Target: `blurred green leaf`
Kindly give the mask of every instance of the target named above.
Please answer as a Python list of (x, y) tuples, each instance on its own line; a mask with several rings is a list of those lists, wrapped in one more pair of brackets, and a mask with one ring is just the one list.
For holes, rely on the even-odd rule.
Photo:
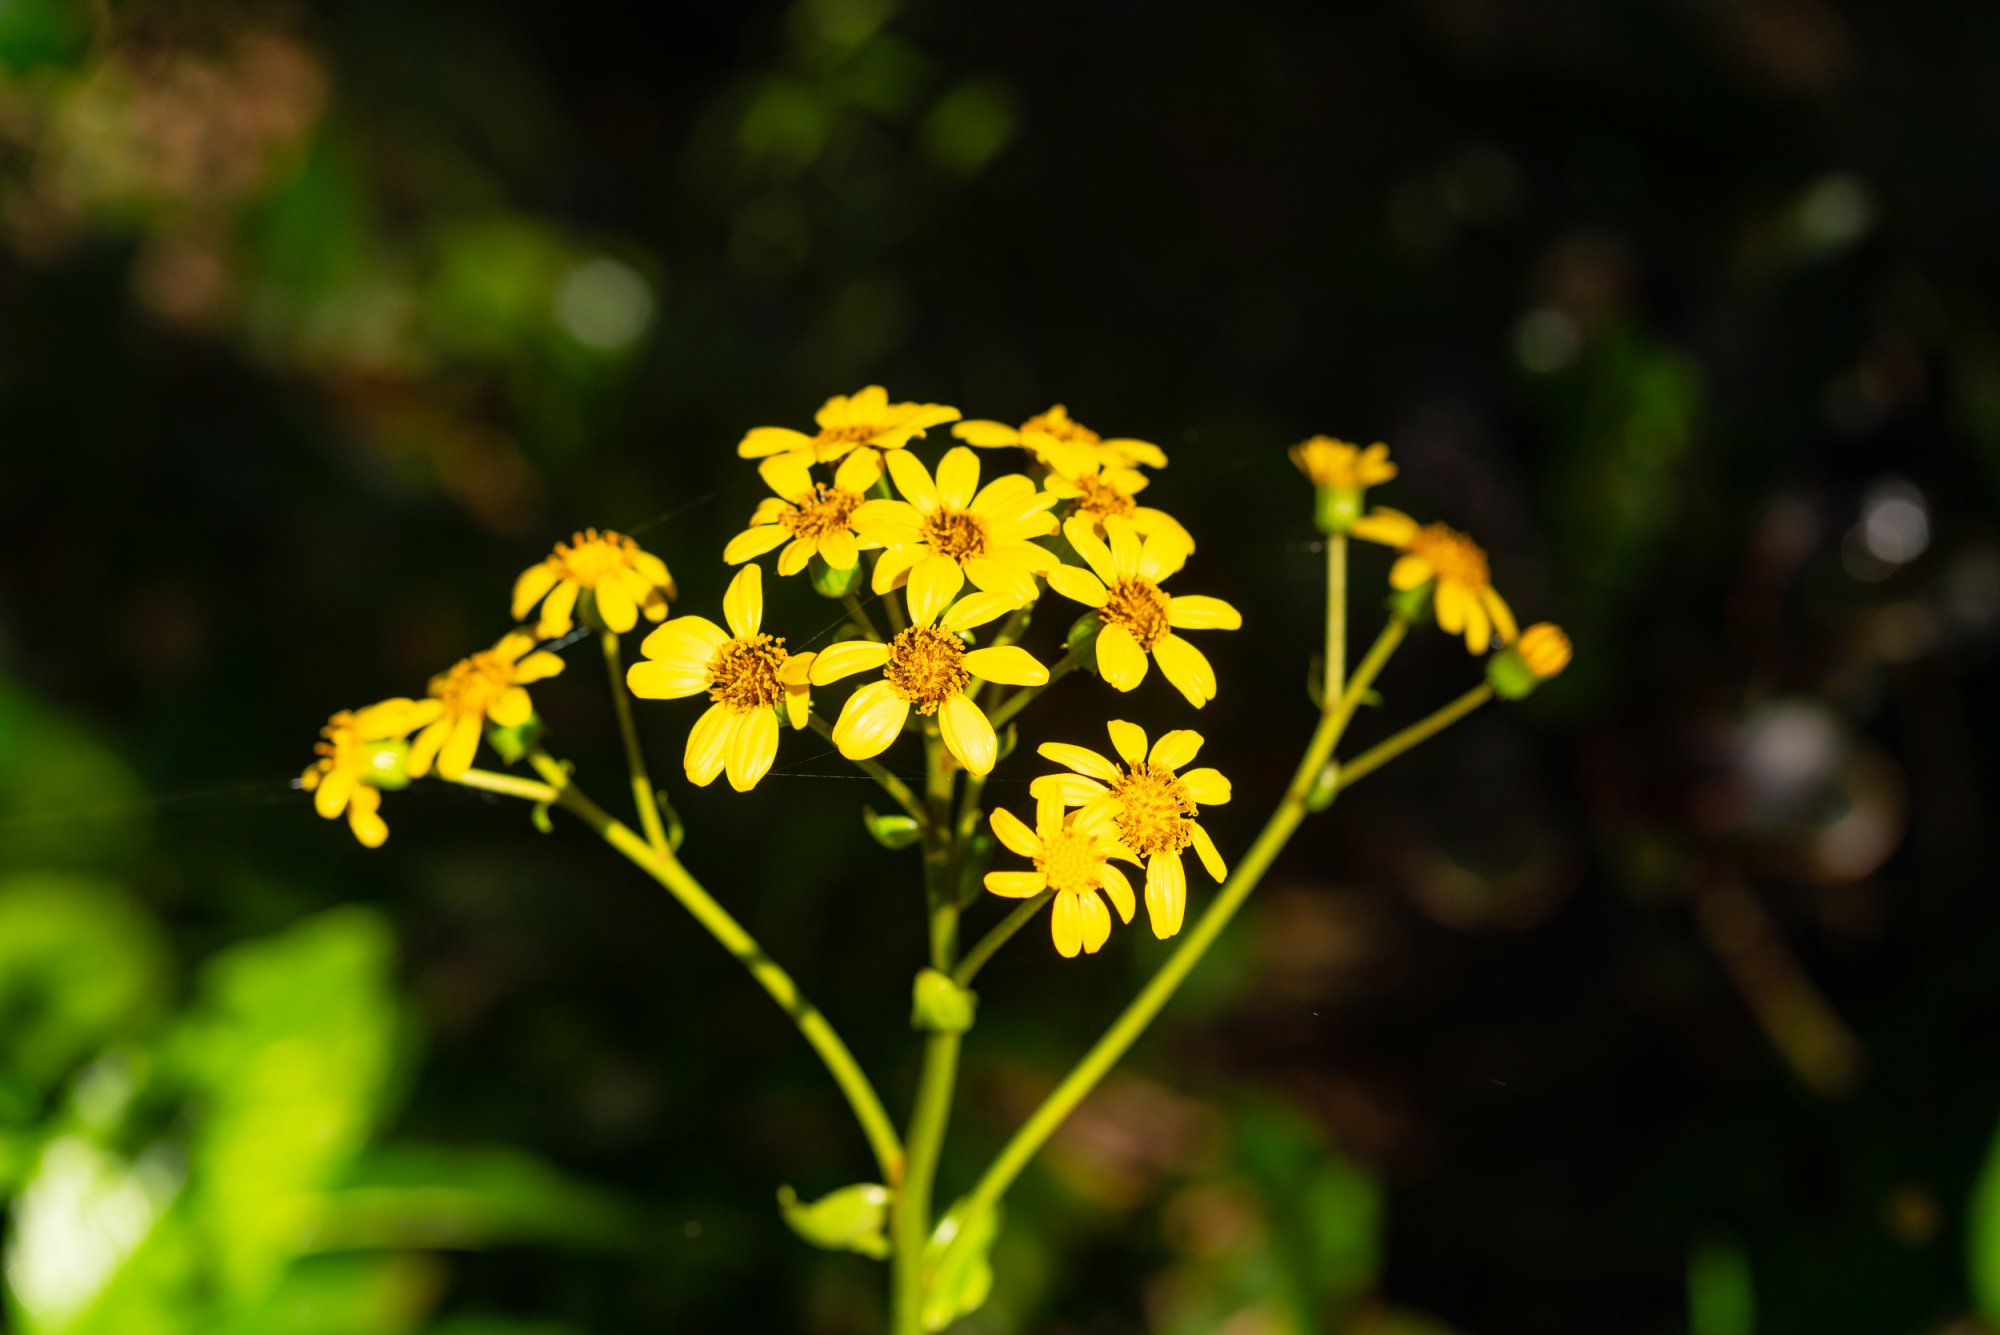
[(426, 1256), (402, 1254), (312, 1258), (289, 1269), (270, 1296), (254, 1307), (205, 1326), (202, 1335), (406, 1335), (423, 1327), (444, 1281), (439, 1262)]
[(926, 1247), (921, 1318), (926, 1331), (940, 1331), (985, 1304), (995, 1281), (990, 1255), (999, 1229), (999, 1210), (982, 1210), (968, 1214), (963, 1199), (940, 1219)]
[(922, 126), (922, 143), (932, 162), (956, 175), (974, 176), (1005, 148), (1017, 132), (1018, 118), (1011, 93), (1005, 86), (991, 80), (972, 80), (953, 88), (932, 107)]
[(102, 865), (128, 855), (144, 841), (148, 823), (145, 791), (121, 759), (39, 700), (0, 681), (0, 865), (21, 866)]
[(1693, 1249), (1688, 1264), (1689, 1335), (1754, 1335), (1756, 1310), (1752, 1274), (1746, 1254), (1740, 1246), (1727, 1240), (1712, 1240)]
[(304, 1246), (315, 1251), (376, 1248), (467, 1249), (526, 1242), (554, 1243), (593, 1247), (617, 1246), (634, 1236), (638, 1224), (626, 1208), (601, 1193), (578, 1184), (529, 1155), (500, 1147), (400, 1146), (368, 1152), (337, 1187), (323, 1194)]
[(168, 1156), (156, 1153), (133, 1163), (78, 1136), (62, 1136), (44, 1146), (31, 1179), (13, 1206), (5, 1253), (5, 1270), (14, 1328), (27, 1335), (167, 1335), (189, 1328), (170, 1299), (170, 1267), (134, 1265), (134, 1259), (143, 1256), (178, 1188), (179, 1176)]
[(863, 1183), (841, 1188), (809, 1203), (801, 1203), (791, 1186), (780, 1187), (777, 1197), (786, 1222), (802, 1239), (815, 1246), (835, 1250), (853, 1251), (880, 1261), (890, 1256), (890, 1244), (884, 1232), (889, 1217), (890, 1192), (881, 1184)]
[(1967, 1241), (1971, 1286), (1978, 1311), (1990, 1322), (2000, 1323), (2000, 1135), (1995, 1136), (1973, 1187), (1967, 1212)]

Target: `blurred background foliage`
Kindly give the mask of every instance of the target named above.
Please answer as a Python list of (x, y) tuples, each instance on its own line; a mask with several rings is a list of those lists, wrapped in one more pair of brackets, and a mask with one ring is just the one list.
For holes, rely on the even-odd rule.
[[(1390, 500), (1479, 534), (1514, 605), (1575, 632), (1578, 664), (1526, 710), (1480, 714), (1312, 825), (1179, 1004), (1014, 1193), (980, 1332), (1977, 1332), (2000, 1328), (2000, 1075), (1987, 1061), (2000, 943), (1992, 874), (2000, 592), (2000, 333), (1994, 326), (2000, 12), (1974, 3), (1652, 0), (1591, 7), (1441, 0), (1372, 7), (836, 1), (631, 11), (605, 4), (0, 0), (0, 1157), (8, 1324), (25, 1332), (868, 1331), (880, 1315), (873, 1263), (798, 1246), (772, 1197), (853, 1182), (865, 1161), (808, 1052), (719, 952), (573, 829), (537, 836), (516, 807), (424, 784), (389, 798), (390, 846), (368, 854), (288, 788), (327, 712), (400, 692), (502, 629), (510, 579), (575, 526), (636, 530), (705, 605), (725, 582), (716, 554), (762, 490), (729, 447), (864, 383), (1014, 421), (1060, 400), (1098, 429), (1160, 440), (1175, 458), (1152, 492), (1202, 543), (1188, 577), (1244, 606), (1248, 628), (1214, 650), (1224, 692), (1199, 720), (1239, 791), (1211, 828), (1240, 847), (1303, 738), (1317, 577), (1306, 492), (1281, 449), (1315, 430), (1390, 441), (1405, 469)], [(857, 789), (795, 750), (757, 795), (685, 794), (691, 861), (837, 1018), (900, 1107), (906, 978), (919, 949), (913, 866), (860, 834)], [(1140, 932), (1069, 965), (1025, 939), (987, 971), (953, 1191), (1160, 957)], [(559, 749), (616, 792), (610, 713), (587, 662), (542, 697)], [(1467, 678), (1463, 656), (1433, 637), (1398, 660), (1384, 713), (1409, 718)], [(1103, 692), (1073, 682), (1036, 726), (1079, 736), (1103, 717)], [(810, 640), (827, 607), (787, 586), (772, 616)], [(688, 719), (660, 706), (641, 725), (669, 757)], [(1149, 681), (1135, 718), (1178, 717), (1179, 701)]]

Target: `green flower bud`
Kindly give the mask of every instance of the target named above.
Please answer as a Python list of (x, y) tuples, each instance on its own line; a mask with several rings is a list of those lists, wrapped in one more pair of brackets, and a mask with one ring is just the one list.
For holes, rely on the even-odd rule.
[(813, 1202), (801, 1204), (791, 1186), (780, 1187), (777, 1195), (783, 1217), (796, 1234), (812, 1245), (829, 1250), (849, 1250), (881, 1261), (890, 1255), (891, 1247), (885, 1232), (892, 1195), (882, 1184), (864, 1183), (841, 1188)]
[(389, 739), (371, 743), (365, 759), (365, 767), (361, 776), (363, 782), (380, 789), (393, 791), (405, 788), (410, 782), (407, 766), (409, 747), (407, 741), (400, 739)]
[(862, 585), (862, 564), (858, 561), (846, 570), (838, 570), (827, 564), (822, 558), (816, 556), (811, 559), (808, 569), (812, 586), (820, 595), (832, 599), (840, 599), (855, 592)]
[(917, 975), (913, 987), (912, 1026), (920, 1031), (942, 1033), (963, 1033), (973, 1026), (976, 1008), (976, 994), (960, 986), (949, 976), (937, 970), (926, 968)]
[(538, 715), (533, 715), (521, 724), (509, 726), (488, 725), (485, 734), (487, 742), (505, 763), (512, 764), (524, 758), (539, 745), (543, 734), (543, 727)]
[(1309, 811), (1318, 812), (1325, 810), (1331, 803), (1339, 790), (1339, 768), (1337, 760), (1326, 764), (1315, 777), (1314, 781), (1306, 796), (1306, 804)]
[(1363, 508), (1363, 489), (1357, 486), (1341, 485), (1320, 485), (1315, 488), (1315, 523), (1321, 534), (1332, 535), (1350, 532), (1361, 516)]
[(1428, 620), (1432, 607), (1432, 599), (1435, 588), (1435, 581), (1428, 581), (1409, 590), (1393, 590), (1386, 604), (1391, 613), (1415, 625)]
[(1568, 666), (1572, 651), (1568, 637), (1552, 623), (1537, 623), (1521, 634), (1514, 643), (1494, 654), (1488, 661), (1487, 674), (1489, 685), (1502, 699), (1519, 700), (1531, 695), (1541, 683), (1561, 673)]
[(863, 812), (864, 823), (868, 831), (878, 844), (893, 851), (899, 851), (915, 845), (922, 838), (922, 830), (918, 822), (908, 815), (900, 813), (879, 814), (871, 806), (864, 805)]

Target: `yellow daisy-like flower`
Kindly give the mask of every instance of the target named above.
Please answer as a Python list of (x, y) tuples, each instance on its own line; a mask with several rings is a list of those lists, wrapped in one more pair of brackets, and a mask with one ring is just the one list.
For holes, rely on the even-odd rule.
[(1207, 658), (1176, 631), (1202, 629), (1238, 629), (1242, 617), (1230, 603), (1208, 596), (1169, 596), (1158, 586), (1183, 565), (1189, 550), (1170, 532), (1157, 532), (1142, 539), (1130, 520), (1112, 515), (1101, 521), (1109, 541), (1098, 539), (1092, 519), (1074, 515), (1064, 525), (1065, 536), (1090, 569), (1061, 565), (1048, 573), (1049, 586), (1062, 595), (1097, 610), (1100, 624), (1095, 651), (1097, 668), (1105, 680), (1122, 692), (1134, 689), (1146, 676), (1149, 654), (1169, 680), (1198, 709), (1216, 696), (1216, 678)]
[(1352, 488), (1365, 488), (1388, 482), (1397, 476), (1397, 467), (1390, 461), (1387, 445), (1378, 442), (1365, 448), (1324, 435), (1317, 435), (1290, 448), (1289, 455), (1296, 466), (1317, 486)]
[(1065, 803), (1060, 793), (1049, 791), (1037, 796), (1036, 825), (1032, 830), (1006, 809), (995, 808), (990, 817), (991, 828), (1001, 845), (1034, 863), (1034, 871), (993, 871), (984, 876), (985, 887), (992, 893), (1011, 898), (1029, 898), (1048, 890), (1055, 891), (1050, 925), (1056, 950), (1066, 958), (1074, 958), (1080, 951), (1095, 954), (1110, 934), (1110, 918), (1100, 893), (1108, 894), (1122, 922), (1130, 923), (1135, 909), (1134, 891), (1124, 872), (1110, 863), (1113, 857), (1137, 864), (1137, 856), (1119, 841), (1112, 812), (1103, 805), (1065, 820)]
[(1073, 475), (1097, 463), (1129, 471), (1136, 465), (1160, 468), (1168, 464), (1164, 451), (1150, 442), (1129, 438), (1103, 439), (1098, 433), (1071, 418), (1063, 404), (1057, 404), (1016, 427), (989, 420), (968, 420), (953, 428), (954, 436), (980, 448), (1020, 447), (1057, 472)]
[(728, 632), (704, 617), (688, 615), (673, 618), (648, 635), (640, 649), (646, 661), (631, 665), (626, 681), (633, 694), (643, 699), (679, 699), (706, 692), (713, 702), (691, 728), (684, 754), (684, 767), (691, 782), (704, 787), (726, 770), (733, 789), (748, 792), (770, 771), (777, 752), (780, 708), (794, 729), (803, 728), (810, 713), (808, 677), (815, 655), (788, 653), (783, 639), (760, 632), (763, 607), (760, 566), (747, 565), (735, 576), (725, 594), (723, 610)]
[(582, 591), (592, 590), (597, 612), (604, 625), (620, 634), (634, 629), (640, 611), (652, 622), (667, 616), (669, 600), (677, 596), (676, 585), (665, 563), (641, 549), (633, 539), (610, 530), (588, 529), (574, 534), (568, 542), (558, 542), (549, 558), (523, 572), (514, 587), (512, 616), (522, 622), (538, 602), (542, 607), (536, 633), (545, 640), (565, 634), (573, 627), (573, 612)]
[(492, 649), (476, 653), (430, 679), (430, 701), (438, 706), (435, 716), (412, 741), (407, 768), (411, 777), (422, 777), (434, 767), (441, 777), (455, 780), (470, 768), (485, 722), (508, 728), (527, 722), (534, 712), (526, 685), (559, 674), (564, 661), (552, 652), (535, 650), (537, 635), (517, 630), (502, 637)]
[(1434, 608), (1437, 625), (1451, 635), (1462, 635), (1469, 651), (1483, 654), (1496, 636), (1503, 643), (1513, 641), (1519, 633), (1511, 609), (1492, 586), (1486, 553), (1467, 536), (1443, 524), (1420, 525), (1406, 513), (1379, 507), (1354, 525), (1353, 534), (1403, 551), (1390, 571), (1390, 583), (1395, 590), (1408, 591), (1435, 581)]
[(1004, 594), (1025, 605), (1039, 594), (1036, 578), (1058, 564), (1054, 554), (1029, 539), (1055, 533), (1057, 522), (1048, 512), (1057, 500), (1021, 474), (1002, 475), (980, 488), (980, 463), (975, 452), (958, 446), (946, 452), (934, 477), (914, 456), (902, 451), (888, 456), (888, 469), (903, 500), (876, 499), (866, 502), (854, 513), (854, 526), (866, 544), (886, 549), (873, 568), (872, 588), (883, 595), (907, 580), (913, 602), (944, 607), (968, 580), (983, 592)]
[(1151, 480), (1132, 467), (1095, 461), (1070, 474), (1053, 467), (1043, 486), (1049, 494), (1071, 502), (1068, 514), (1090, 517), (1101, 536), (1105, 517), (1116, 515), (1128, 520), (1143, 538), (1162, 531), (1181, 541), (1190, 554), (1196, 546), (1190, 533), (1177, 519), (1157, 508), (1139, 505), (1135, 497)]
[(943, 404), (890, 403), (885, 388), (872, 384), (851, 396), (836, 396), (827, 400), (814, 417), (819, 430), (813, 435), (782, 427), (757, 427), (748, 432), (737, 447), (742, 458), (762, 458), (774, 455), (798, 453), (825, 463), (863, 447), (886, 453), (900, 450), (913, 439), (924, 436), (928, 428), (960, 419), (960, 410)]
[(761, 502), (750, 520), (750, 526), (730, 540), (724, 551), (724, 562), (735, 566), (783, 546), (776, 568), (781, 577), (797, 574), (817, 555), (836, 571), (853, 569), (863, 545), (854, 526), (854, 516), (882, 472), (881, 456), (871, 449), (851, 452), (838, 466), (831, 486), (813, 479), (809, 457), (801, 453), (775, 455), (762, 461), (758, 471), (776, 495)]
[(1218, 883), (1226, 878), (1227, 868), (1209, 835), (1197, 819), (1201, 805), (1225, 805), (1231, 798), (1231, 783), (1212, 766), (1180, 772), (1198, 753), (1204, 738), (1189, 729), (1166, 732), (1148, 750), (1146, 732), (1130, 722), (1115, 720), (1107, 724), (1118, 762), (1087, 748), (1065, 743), (1044, 743), (1038, 753), (1074, 772), (1036, 778), (1030, 789), (1039, 802), (1053, 798), (1080, 809), (1074, 821), (1085, 826), (1108, 816), (1119, 843), (1146, 863), (1145, 899), (1152, 928), (1157, 937), (1168, 938), (1179, 931), (1185, 915), (1187, 883), (1181, 853), (1191, 845), (1205, 868)]
[(437, 702), (395, 698), (353, 711), (340, 711), (331, 716), (314, 748), (319, 758), (302, 773), (300, 787), (314, 794), (315, 810), (329, 821), (345, 813), (354, 836), (367, 848), (380, 847), (390, 831), (379, 814), (381, 790), (376, 784), (384, 758), (394, 760), (389, 747), (437, 716)]
[(1018, 645), (968, 649), (960, 635), (1018, 608), (1021, 603), (1005, 594), (977, 592), (955, 602), (934, 582), (920, 590), (914, 583), (906, 595), (911, 624), (886, 643), (866, 639), (835, 643), (818, 655), (809, 674), (812, 685), (823, 685), (859, 672), (881, 668), (882, 678), (862, 686), (846, 699), (831, 736), (844, 757), (870, 759), (887, 749), (901, 732), (911, 711), (935, 717), (946, 748), (969, 773), (990, 773), (997, 757), (997, 736), (987, 716), (963, 691), (974, 677), (1007, 685), (1038, 686), (1049, 680), (1047, 668)]

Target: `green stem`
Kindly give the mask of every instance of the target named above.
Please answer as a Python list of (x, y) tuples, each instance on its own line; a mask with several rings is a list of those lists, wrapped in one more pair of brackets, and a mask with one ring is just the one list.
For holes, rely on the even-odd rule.
[(1019, 688), (988, 715), (996, 732), (1003, 728), (1030, 702), (1055, 682), (1079, 666), (1079, 662), (1073, 653), (1065, 652), (1064, 656), (1049, 668), (1049, 677), (1042, 685)]
[(1407, 727), (1353, 759), (1337, 766), (1337, 791), (1343, 791), (1376, 769), (1434, 735), (1491, 699), (1494, 694), (1490, 686), (1483, 684), (1472, 689), (1418, 722)]
[(1344, 695), (1346, 640), (1348, 537), (1344, 532), (1327, 536), (1327, 570), (1329, 583), (1324, 656), (1324, 676), (1322, 700), (1338, 700)]
[[(1308, 796), (1363, 695), (1404, 636), (1408, 623), (1393, 616), (1338, 699), (1325, 701), (1318, 725), (1278, 806), (1212, 902), (1141, 991), (1006, 1144), (966, 1199), (967, 1217), (996, 1206), (1009, 1187), (1074, 1108), (1130, 1048), (1203, 957), (1306, 816)], [(1332, 568), (1335, 558), (1329, 547), (1328, 618), (1336, 591)]]
[(983, 810), (981, 799), (987, 776), (968, 773), (964, 785), (959, 794), (947, 876), (947, 890), (955, 906), (961, 909), (975, 897), (968, 895), (965, 885), (970, 850)]
[(559, 795), (555, 789), (547, 785), (509, 775), (474, 768), (467, 770), (456, 778), (448, 781), (467, 787), (544, 804), (554, 804)]
[(880, 642), (885, 638), (856, 596), (850, 592), (842, 595), (842, 602), (849, 615), (868, 638)]
[(648, 843), (662, 855), (669, 853), (669, 843), (659, 809), (659, 798), (650, 780), (635, 725), (628, 692), (617, 633), (608, 629), (600, 633), (600, 638), (610, 680), (611, 693), (626, 756), (637, 814)]
[(529, 760), (547, 782), (547, 798), (534, 794), (534, 800), (550, 800), (576, 815), (610, 845), (663, 886), (727, 952), (733, 955), (791, 1018), (822, 1061), (849, 1104), (872, 1149), (885, 1181), (893, 1184), (901, 1179), (904, 1154), (899, 1138), (871, 1082), (830, 1022), (808, 1001), (791, 978), (679, 862), (670, 851), (657, 851), (628, 827), (613, 818), (572, 783), (566, 770), (543, 752), (535, 752)]
[[(907, 784), (884, 766), (873, 760), (861, 759), (851, 761), (895, 799), (905, 812), (921, 824), (928, 822), (929, 816)], [(809, 724), (821, 737), (832, 741), (833, 727), (816, 714), (809, 717)]]
[(1054, 896), (1054, 891), (1045, 890), (1030, 898), (1019, 902), (1006, 918), (992, 928), (964, 955), (953, 978), (962, 987), (969, 986), (976, 975), (993, 954), (1045, 907)]

